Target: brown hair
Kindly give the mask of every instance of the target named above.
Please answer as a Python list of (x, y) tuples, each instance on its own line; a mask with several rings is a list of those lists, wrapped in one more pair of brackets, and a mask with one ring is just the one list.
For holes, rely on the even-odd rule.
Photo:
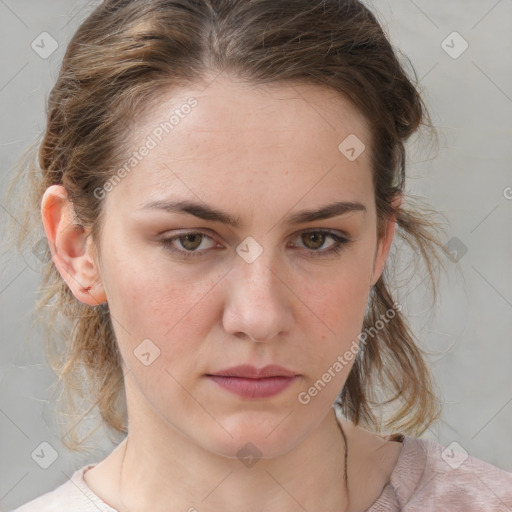
[[(35, 310), (45, 317), (47, 356), (62, 385), (60, 404), (67, 397), (65, 408), (74, 422), (90, 413), (97, 406), (104, 423), (119, 433), (127, 433), (126, 403), (120, 357), (107, 303), (92, 308), (77, 300), (55, 266), (41, 226), (40, 203), (45, 189), (52, 184), (63, 184), (74, 207), (77, 224), (89, 229), (98, 250), (102, 223), (102, 201), (93, 193), (114, 175), (130, 150), (130, 134), (137, 121), (159, 98), (160, 93), (176, 87), (205, 83), (223, 71), (250, 84), (302, 83), (326, 86), (349, 99), (369, 121), (371, 162), (380, 236), (386, 219), (396, 219), (398, 236), (412, 249), (413, 259), (421, 255), (434, 301), (441, 258), (437, 251), (445, 252), (435, 232), (441, 225), (434, 220), (435, 212), (404, 193), (406, 157), (404, 142), (422, 126), (432, 128), (428, 112), (417, 88), (409, 76), (374, 15), (358, 0), (105, 0), (85, 19), (69, 43), (58, 78), (48, 98), (46, 129), (43, 138), (32, 145), (21, 157), (8, 191), (13, 210), (20, 210), (10, 225), (18, 251), (38, 240), (44, 263), (40, 297)], [(402, 312), (397, 311), (394, 317), (362, 343), (345, 385), (337, 400), (348, 419), (377, 432), (390, 431), (419, 436), (441, 413), (424, 353)], [(371, 329), (395, 304), (387, 283), (391, 269), (389, 260), (384, 272), (372, 290), (363, 329)], [(76, 422), (63, 440), (68, 449), (79, 450), (84, 440), (78, 440)], [(385, 421), (378, 418), (375, 413), (387, 404), (396, 407)], [(80, 416), (74, 397), (89, 399), (91, 404)], [(403, 193), (404, 203), (396, 210), (390, 205), (395, 193)], [(20, 182), (26, 187), (21, 193), (12, 193)]]

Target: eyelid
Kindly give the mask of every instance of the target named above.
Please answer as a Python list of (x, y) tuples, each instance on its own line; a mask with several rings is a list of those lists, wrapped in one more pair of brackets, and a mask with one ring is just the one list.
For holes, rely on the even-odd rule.
[(348, 240), (352, 240), (353, 239), (350, 233), (346, 231), (341, 229), (337, 229), (325, 228), (320, 227), (318, 228), (308, 228), (300, 230), (296, 233), (301, 234), (313, 232), (314, 233), (323, 233), (329, 235), (336, 235), (341, 238), (344, 238)]

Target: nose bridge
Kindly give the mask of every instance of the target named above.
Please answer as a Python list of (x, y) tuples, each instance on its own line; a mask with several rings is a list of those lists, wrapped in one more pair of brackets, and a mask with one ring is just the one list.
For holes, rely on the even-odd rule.
[[(285, 286), (279, 276), (278, 256), (270, 250), (264, 249), (257, 256), (255, 252), (256, 247), (249, 241), (247, 246), (242, 245), (237, 250), (239, 257), (234, 259), (234, 266), (224, 314), (224, 328), (234, 334), (242, 332), (254, 340), (269, 340), (280, 332), (285, 331), (291, 328), (294, 313), (290, 310), (291, 304), (287, 295)], [(247, 249), (240, 255), (240, 249)], [(246, 256), (250, 254), (250, 259)]]
[[(265, 249), (252, 260), (246, 260), (242, 255), (235, 265), (236, 278), (240, 280), (241, 288), (242, 292), (249, 294), (253, 301), (263, 300), (267, 302), (277, 300), (277, 296), (281, 295), (278, 290), (280, 281), (276, 276), (276, 255), (269, 249)], [(252, 247), (248, 250), (255, 251)]]
[(234, 264), (236, 273), (241, 279), (253, 281), (255, 283), (261, 282), (262, 284), (265, 282), (270, 283), (273, 279), (273, 270), (276, 266), (278, 256), (273, 247), (272, 237), (262, 234), (257, 236), (257, 240), (252, 236), (247, 236), (239, 245), (236, 249), (237, 256), (234, 260)]

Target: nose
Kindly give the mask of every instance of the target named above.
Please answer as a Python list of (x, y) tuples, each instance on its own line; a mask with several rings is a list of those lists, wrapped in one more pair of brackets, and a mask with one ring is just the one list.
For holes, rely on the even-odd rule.
[(290, 331), (294, 321), (293, 308), (295, 303), (293, 294), (287, 285), (284, 273), (276, 268), (270, 259), (266, 257), (264, 251), (254, 262), (248, 263), (241, 258), (235, 262), (235, 268), (228, 274), (226, 298), (226, 302), (223, 314), (223, 324), (225, 331), (239, 337), (245, 337), (255, 342), (271, 342), (278, 334), (283, 334)]

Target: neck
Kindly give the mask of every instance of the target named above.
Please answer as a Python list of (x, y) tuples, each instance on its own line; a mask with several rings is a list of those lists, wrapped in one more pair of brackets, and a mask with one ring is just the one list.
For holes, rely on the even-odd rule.
[(139, 423), (135, 417), (130, 420), (130, 433), (120, 447), (121, 457), (116, 504), (112, 505), (121, 512), (148, 510), (155, 512), (169, 512), (169, 503), (173, 510), (185, 510), (191, 512), (218, 512), (228, 510), (243, 510), (249, 512), (291, 512), (308, 510), (343, 511), (348, 509), (347, 489), (344, 482), (345, 469), (345, 442), (333, 408), (312, 432), (289, 451), (277, 457), (255, 460), (224, 457), (201, 447), (177, 430), (162, 424), (162, 435), (147, 432), (148, 419)]

